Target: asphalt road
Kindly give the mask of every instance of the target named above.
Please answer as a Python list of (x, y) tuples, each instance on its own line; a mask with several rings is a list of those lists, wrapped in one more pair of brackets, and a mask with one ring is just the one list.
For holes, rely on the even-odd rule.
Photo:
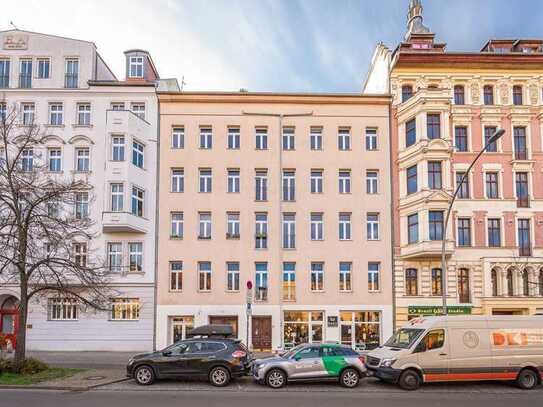
[(224, 407), (255, 407), (323, 407), (338, 406), (345, 407), (371, 405), (381, 407), (472, 407), (490, 404), (494, 407), (510, 407), (514, 404), (524, 407), (541, 406), (543, 402), (541, 392), (526, 392), (522, 394), (508, 394), (454, 393), (450, 394), (434, 393), (406, 392), (389, 394), (377, 393), (324, 392), (318, 393), (294, 393), (285, 391), (269, 392), (243, 392), (193, 391), (139, 392), (113, 391), (67, 392), (20, 390), (0, 390), (0, 407), (25, 407), (29, 406), (50, 407), (64, 407), (68, 406), (85, 407), (141, 407), (157, 406)]

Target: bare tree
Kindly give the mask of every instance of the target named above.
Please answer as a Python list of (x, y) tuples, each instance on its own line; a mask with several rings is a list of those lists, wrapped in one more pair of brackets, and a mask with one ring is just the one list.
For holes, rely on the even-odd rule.
[(15, 106), (6, 107), (6, 102), (0, 104), (0, 283), (5, 284), (16, 284), (20, 287), (19, 328), (17, 333), (14, 364), (18, 371), (22, 368), (26, 353), (26, 333), (29, 301), (37, 296), (67, 298), (84, 307), (106, 310), (111, 294), (108, 284), (108, 273), (101, 258), (92, 256), (89, 246), (96, 233), (87, 212), (92, 198), (92, 188), (83, 181), (50, 170), (46, 158), (43, 131), (34, 122), (34, 113), (21, 111)]

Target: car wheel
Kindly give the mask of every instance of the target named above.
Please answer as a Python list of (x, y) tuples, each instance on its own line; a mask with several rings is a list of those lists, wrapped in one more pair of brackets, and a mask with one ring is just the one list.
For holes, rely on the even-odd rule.
[(266, 376), (266, 384), (270, 387), (276, 389), (278, 389), (282, 387), (286, 384), (287, 379), (286, 375), (282, 370), (278, 369), (272, 369)]
[(533, 389), (537, 386), (538, 382), (538, 376), (533, 370), (529, 369), (523, 369), (517, 377), (516, 382), (517, 386), (522, 389), (529, 390)]
[(155, 380), (155, 376), (154, 372), (152, 368), (144, 365), (145, 366), (141, 366), (136, 369), (134, 374), (134, 378), (137, 384), (142, 385), (151, 385)]
[(225, 367), (219, 366), (212, 369), (209, 374), (209, 380), (212, 385), (218, 387), (222, 387), (227, 386), (231, 379), (229, 371)]
[(358, 371), (352, 368), (348, 368), (343, 370), (340, 376), (340, 384), (345, 387), (348, 388), (353, 388), (358, 386), (360, 379), (360, 375)]
[(400, 376), (398, 384), (402, 389), (411, 391), (416, 390), (421, 386), (421, 379), (419, 375), (416, 371), (412, 370), (405, 370)]

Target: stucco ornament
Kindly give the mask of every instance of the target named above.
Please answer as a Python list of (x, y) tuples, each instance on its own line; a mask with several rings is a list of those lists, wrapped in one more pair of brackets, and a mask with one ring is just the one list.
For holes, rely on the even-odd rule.
[(533, 105), (537, 105), (538, 103), (538, 88), (536, 84), (535, 83), (531, 83), (529, 86), (529, 91), (530, 103)]
[(480, 102), (480, 87), (478, 82), (472, 82), (470, 86), (471, 98), (473, 104), (479, 104)]
[(414, 91), (416, 91), (419, 89), (426, 89), (428, 86), (428, 82), (423, 78), (419, 78), (416, 82)]
[(502, 104), (509, 104), (509, 86), (506, 84), (508, 83), (502, 83), (499, 85), (499, 89), (500, 99)]

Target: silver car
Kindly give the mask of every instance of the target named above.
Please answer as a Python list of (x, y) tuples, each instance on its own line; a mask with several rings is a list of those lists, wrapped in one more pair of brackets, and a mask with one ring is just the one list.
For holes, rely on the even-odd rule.
[(364, 357), (349, 347), (337, 344), (302, 344), (279, 356), (254, 360), (252, 367), (252, 375), (256, 382), (265, 384), (275, 389), (280, 388), (290, 381), (304, 381), (339, 380), (340, 384), (349, 388), (355, 387), (359, 384), (360, 378), (366, 376), (367, 371), (364, 362)]

